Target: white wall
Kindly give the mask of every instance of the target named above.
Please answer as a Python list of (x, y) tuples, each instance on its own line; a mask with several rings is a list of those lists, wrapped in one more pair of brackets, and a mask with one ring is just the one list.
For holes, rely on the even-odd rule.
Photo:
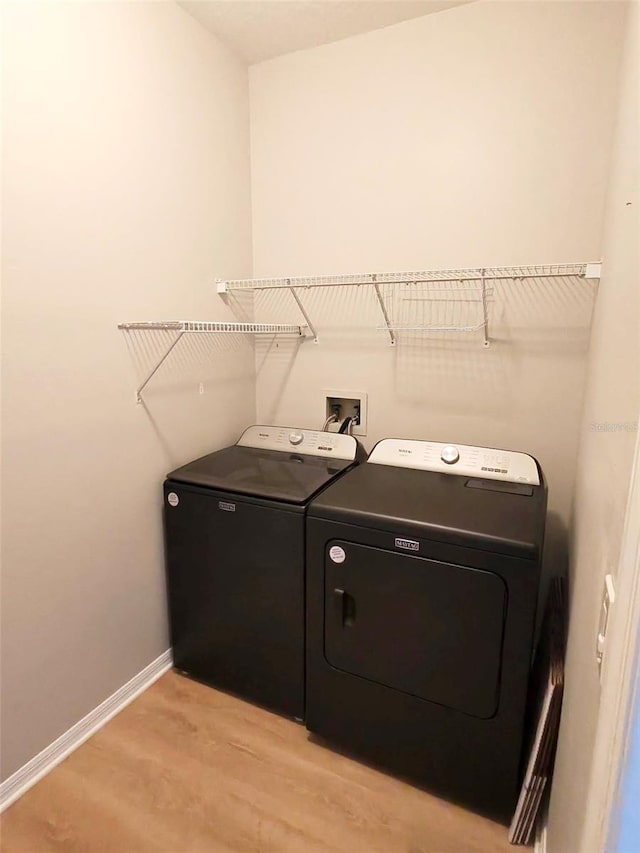
[[(72, 3), (3, 3), (4, 222), (3, 241), (3, 436), (2, 775), (7, 777), (168, 647), (160, 518), (162, 477), (175, 466), (232, 440), (254, 416), (254, 353), (247, 342), (181, 342), (172, 368), (158, 374), (149, 387), (145, 407), (134, 404), (135, 381), (159, 345), (147, 334), (128, 342), (116, 326), (119, 321), (162, 319), (222, 319), (229, 315), (215, 295), (213, 278), (251, 274), (248, 100), (247, 69), (174, 3)], [(206, 394), (196, 393), (201, 380)]]
[[(624, 12), (620, 3), (504, 3), (478, 2), (250, 67), (254, 274), (258, 276), (437, 268), (592, 260), (600, 258), (602, 222)], [(258, 417), (261, 421), (321, 425), (321, 389), (336, 386), (369, 391), (368, 447), (385, 435), (429, 438), (525, 450), (538, 457), (549, 479), (551, 558), (561, 564), (563, 528), (569, 520), (593, 290), (587, 282), (559, 281), (497, 286), (492, 311), (492, 347), (484, 351), (477, 336), (404, 335), (393, 349), (383, 333), (369, 330), (381, 321), (371, 292), (335, 290), (303, 294), (320, 333), (320, 343), (278, 348), (258, 358)], [(299, 317), (289, 296), (268, 291), (257, 300), (258, 315), (270, 319)], [(424, 303), (415, 307), (417, 319), (427, 318)]]
[(477, 2), (314, 49), (299, 52), (250, 67), (254, 213), (254, 261), (256, 274), (327, 273), (366, 269), (415, 269), (583, 259), (599, 249), (620, 33), (622, 3), (509, 3)]
[[(581, 420), (579, 459), (571, 543), (572, 583), (570, 629), (567, 656), (567, 676), (558, 753), (550, 806), (548, 846), (549, 853), (600, 853), (594, 841), (606, 779), (602, 773), (592, 776), (592, 751), (602, 701), (594, 648), (605, 573), (616, 574), (637, 434), (640, 405), (640, 246), (638, 239), (640, 232), (640, 100), (637, 93), (640, 67), (640, 8), (635, 2), (630, 5), (617, 118), (604, 230), (603, 254), (605, 265), (594, 316), (584, 411)], [(612, 622), (620, 609), (628, 606), (622, 599), (614, 608)], [(617, 577), (618, 589), (631, 588)], [(637, 568), (630, 564), (624, 571), (633, 572)]]

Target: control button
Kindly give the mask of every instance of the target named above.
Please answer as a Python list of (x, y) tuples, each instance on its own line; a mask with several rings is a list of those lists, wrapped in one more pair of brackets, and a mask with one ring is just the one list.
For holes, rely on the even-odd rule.
[(293, 432), (289, 434), (289, 442), (295, 446), (301, 444), (304, 438), (304, 434), (301, 432)]
[(441, 459), (447, 464), (453, 464), (459, 460), (460, 456), (457, 447), (450, 445), (446, 445), (443, 449), (441, 455)]

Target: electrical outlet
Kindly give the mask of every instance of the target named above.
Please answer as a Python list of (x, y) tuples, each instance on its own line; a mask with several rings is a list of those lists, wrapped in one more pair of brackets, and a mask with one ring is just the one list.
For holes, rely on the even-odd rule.
[(323, 406), (322, 411), (322, 424), (334, 415), (338, 416), (338, 423), (328, 425), (329, 431), (337, 431), (341, 422), (347, 417), (355, 418), (357, 422), (352, 425), (351, 434), (364, 437), (367, 433), (367, 392), (345, 390), (325, 389), (322, 393)]
[(605, 655), (607, 634), (610, 620), (611, 609), (615, 601), (615, 588), (612, 575), (608, 574), (605, 577), (601, 605), (596, 645), (596, 658), (600, 675), (602, 672), (602, 666)]

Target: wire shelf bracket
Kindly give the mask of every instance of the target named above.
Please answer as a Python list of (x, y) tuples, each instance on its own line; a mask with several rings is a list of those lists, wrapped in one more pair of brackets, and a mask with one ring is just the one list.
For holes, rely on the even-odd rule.
[[(313, 336), (314, 343), (318, 344), (318, 338), (316, 330), (308, 314), (303, 305), (297, 290), (300, 286), (307, 287), (308, 285), (301, 285), (294, 279), (287, 278), (279, 280), (278, 288), (283, 289), (288, 289), (292, 296), (305, 321), (306, 325)], [(234, 290), (241, 290), (268, 289), (263, 287), (254, 288), (252, 287), (240, 287), (236, 286), (240, 280), (228, 281), (218, 280), (216, 282), (218, 294), (224, 298), (230, 292)], [(241, 280), (244, 281), (253, 281), (251, 280)]]
[[(376, 328), (387, 332), (391, 346), (396, 344), (396, 331), (404, 330), (419, 331), (461, 332), (482, 331), (484, 348), (490, 346), (488, 301), (493, 292), (493, 282), (507, 280), (514, 282), (532, 279), (562, 278), (571, 277), (587, 279), (600, 279), (602, 262), (582, 262), (517, 266), (352, 274), (252, 279), (216, 280), (217, 292), (223, 296), (235, 291), (255, 291), (279, 289), (289, 289), (317, 344), (318, 336), (299, 295), (299, 290), (320, 287), (337, 287), (371, 285), (382, 315), (383, 324)], [(463, 301), (478, 302), (480, 306), (480, 316), (477, 322), (443, 323), (439, 322), (422, 324), (398, 323), (391, 318), (389, 307), (381, 290), (381, 284), (393, 295), (394, 285), (445, 285), (434, 292), (440, 297), (450, 291), (450, 303), (460, 305)], [(478, 298), (468, 300), (460, 298), (463, 292), (472, 293)], [(430, 301), (428, 293), (426, 298), (417, 299), (413, 301)]]
[(380, 288), (375, 275), (371, 276), (374, 279), (373, 284), (375, 294), (384, 318), (384, 322), (386, 330), (390, 338), (390, 345), (394, 346), (396, 342), (394, 331), (391, 325), (388, 312), (380, 291)]
[(146, 376), (136, 391), (136, 400), (138, 404), (142, 403), (142, 392), (185, 334), (239, 334), (262, 335), (294, 335), (300, 337), (305, 337), (305, 326), (291, 324), (271, 324), (213, 321), (150, 321), (144, 322), (118, 323), (118, 329), (126, 332), (145, 331), (169, 331), (177, 334)]

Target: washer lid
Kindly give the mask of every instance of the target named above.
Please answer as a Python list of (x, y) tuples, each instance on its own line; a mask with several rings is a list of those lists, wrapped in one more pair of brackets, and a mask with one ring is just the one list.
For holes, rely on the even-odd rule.
[(353, 464), (352, 460), (329, 458), (288, 451), (273, 451), (235, 445), (202, 457), (168, 474), (168, 479), (184, 483), (223, 491), (300, 504), (304, 503), (335, 477), (345, 471)]
[(379, 464), (367, 464), (358, 467), (325, 490), (309, 507), (308, 515), (378, 529), (394, 536), (428, 539), (497, 553), (534, 559), (540, 556), (543, 542), (547, 499), (545, 486), (515, 484)]

